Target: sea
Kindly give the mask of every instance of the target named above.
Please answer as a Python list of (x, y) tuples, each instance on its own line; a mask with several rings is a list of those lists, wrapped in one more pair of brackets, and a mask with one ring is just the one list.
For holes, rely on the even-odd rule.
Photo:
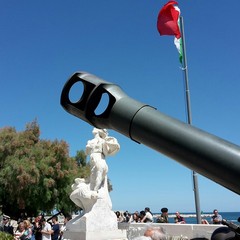
[[(224, 219), (228, 221), (230, 221), (237, 225), (240, 225), (240, 222), (238, 222), (238, 218), (240, 218), (240, 212), (219, 212), (219, 213), (222, 217)], [(187, 224), (197, 224), (197, 222), (196, 213), (192, 213), (194, 212), (190, 213), (182, 213), (179, 215), (183, 216)], [(210, 212), (208, 213), (206, 212), (205, 214), (205, 212), (201, 214), (202, 219), (206, 219), (210, 224), (211, 222), (211, 216), (214, 214)], [(169, 223), (174, 223), (174, 221), (175, 213), (169, 213)], [(159, 213), (153, 213), (154, 219), (155, 219), (161, 214)]]

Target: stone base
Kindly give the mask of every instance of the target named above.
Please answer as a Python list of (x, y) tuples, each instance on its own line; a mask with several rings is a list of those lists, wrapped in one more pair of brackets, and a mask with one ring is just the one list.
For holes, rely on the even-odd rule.
[(116, 215), (109, 207), (108, 202), (103, 199), (97, 199), (97, 200), (90, 212), (87, 213), (82, 216), (77, 217), (68, 222), (66, 226), (66, 230), (63, 235), (64, 240), (127, 240), (126, 230), (118, 230), (118, 224)]
[(68, 231), (64, 232), (64, 240), (127, 240), (127, 237), (126, 230), (116, 230), (112, 231), (106, 231), (88, 232), (72, 232)]

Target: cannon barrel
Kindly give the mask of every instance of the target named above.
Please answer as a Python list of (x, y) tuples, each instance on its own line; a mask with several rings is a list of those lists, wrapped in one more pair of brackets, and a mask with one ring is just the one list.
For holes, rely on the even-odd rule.
[[(155, 108), (137, 101), (131, 98), (122, 91), (120, 87), (116, 85), (101, 79), (91, 74), (83, 72), (77, 72), (71, 76), (64, 86), (61, 95), (61, 104), (66, 111), (79, 118), (98, 128), (105, 128), (112, 129), (122, 134), (139, 143), (141, 143), (171, 158), (191, 169), (238, 194), (240, 193), (240, 146), (234, 144), (190, 125), (168, 116), (155, 109)], [(77, 101), (73, 102), (70, 98), (71, 89), (76, 83), (81, 83), (83, 87), (83, 91)], [(95, 113), (102, 101), (103, 95), (107, 96), (108, 100), (106, 107), (100, 114)]]

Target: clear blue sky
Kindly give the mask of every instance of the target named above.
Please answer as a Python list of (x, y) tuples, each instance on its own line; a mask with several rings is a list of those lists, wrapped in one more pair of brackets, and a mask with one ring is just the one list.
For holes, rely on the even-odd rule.
[[(173, 36), (160, 36), (156, 27), (158, 12), (167, 1), (158, 0), (128, 0), (114, 1), (106, 0), (36, 1), (0, 0), (0, 81), (1, 85), (0, 104), (0, 127), (13, 126), (19, 131), (25, 129), (25, 125), (37, 118), (40, 125), (42, 139), (65, 139), (69, 145), (70, 155), (74, 156), (77, 150), (85, 149), (86, 141), (92, 138), (92, 126), (69, 114), (60, 105), (60, 93), (67, 79), (76, 71), (86, 71), (118, 85), (130, 96), (139, 101), (156, 107), (159, 111), (185, 122), (186, 116), (183, 76), (178, 59), (178, 54), (173, 42)], [(240, 145), (240, 80), (240, 46), (239, 16), (240, 0), (230, 5), (228, 1), (204, 0), (186, 1), (180, 0), (178, 5), (184, 17), (192, 111), (193, 125), (236, 144)], [(110, 129), (109, 134), (117, 138), (121, 146), (120, 153), (107, 159), (109, 167), (109, 177), (113, 185), (111, 196), (114, 209), (134, 211), (144, 209), (147, 205), (154, 212), (159, 212), (162, 207), (168, 207), (170, 212), (178, 211), (183, 212), (195, 211), (195, 207), (191, 171), (177, 162), (143, 145), (138, 144)], [(220, 211), (239, 211), (239, 196), (206, 178), (198, 174), (201, 211), (207, 212), (216, 208)]]

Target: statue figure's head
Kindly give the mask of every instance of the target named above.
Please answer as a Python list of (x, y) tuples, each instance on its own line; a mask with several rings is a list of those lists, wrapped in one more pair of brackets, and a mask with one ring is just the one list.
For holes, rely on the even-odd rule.
[(93, 128), (93, 132), (92, 130), (93, 135), (100, 134), (98, 135), (102, 138), (104, 138), (108, 136), (108, 133), (106, 129), (103, 129)]

